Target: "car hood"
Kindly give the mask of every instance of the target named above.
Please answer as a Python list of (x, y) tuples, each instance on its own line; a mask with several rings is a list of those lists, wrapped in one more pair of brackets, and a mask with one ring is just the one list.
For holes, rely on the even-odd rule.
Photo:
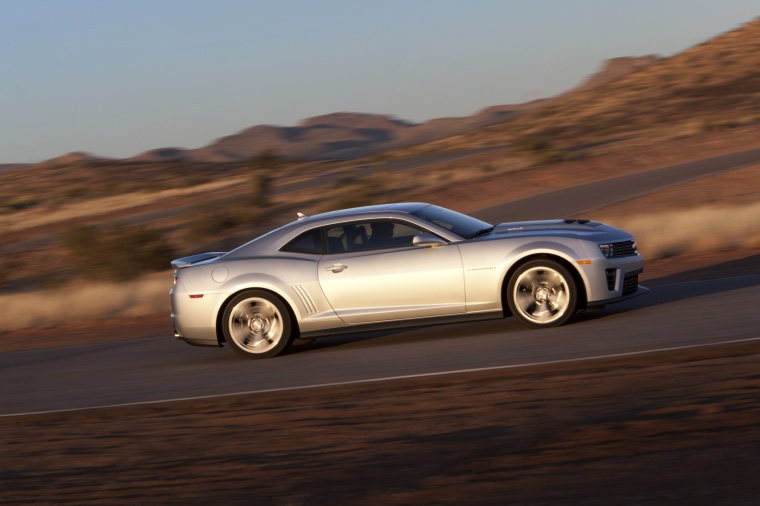
[(563, 233), (572, 232), (578, 232), (582, 233), (597, 232), (602, 225), (601, 223), (587, 220), (544, 220), (540, 221), (515, 222), (501, 223), (495, 226), (492, 235), (520, 234), (531, 232), (541, 232), (545, 233), (554, 231)]
[(525, 236), (544, 236), (588, 238), (595, 235), (595, 239), (602, 239), (614, 241), (632, 239), (630, 234), (599, 222), (587, 220), (544, 220), (540, 221), (532, 221), (503, 223), (496, 225), (491, 233), (475, 239), (494, 239)]

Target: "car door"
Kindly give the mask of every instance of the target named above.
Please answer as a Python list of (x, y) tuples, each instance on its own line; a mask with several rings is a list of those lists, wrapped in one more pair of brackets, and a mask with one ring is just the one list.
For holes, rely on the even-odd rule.
[[(464, 280), (460, 252), (455, 244), (436, 246), (416, 246), (412, 244), (413, 237), (425, 231), (414, 225), (398, 220), (371, 220), (366, 222), (342, 224), (325, 228), (327, 251), (319, 263), (319, 280), (325, 296), (341, 319), (347, 323), (369, 323), (414, 318), (460, 314), (465, 312)], [(393, 230), (389, 235), (380, 233), (391, 224)]]

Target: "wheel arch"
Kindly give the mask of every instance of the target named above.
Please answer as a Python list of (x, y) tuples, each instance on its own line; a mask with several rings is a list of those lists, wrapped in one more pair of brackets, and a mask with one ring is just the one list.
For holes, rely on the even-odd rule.
[(252, 286), (243, 287), (228, 295), (219, 307), (216, 316), (216, 320), (215, 324), (217, 340), (220, 346), (227, 341), (224, 336), (223, 323), (224, 314), (230, 302), (239, 295), (247, 291), (258, 291), (267, 293), (278, 299), (287, 308), (293, 334), (296, 340), (300, 334), (300, 329), (298, 323), (298, 319), (294, 310), (293, 306), (288, 299), (275, 291), (268, 288)]
[(572, 275), (578, 290), (578, 309), (587, 307), (587, 289), (586, 284), (578, 268), (570, 261), (559, 255), (548, 253), (534, 253), (521, 258), (512, 264), (506, 273), (502, 280), (501, 291), (501, 303), (505, 318), (512, 315), (507, 302), (508, 293), (508, 285), (515, 272), (522, 266), (529, 262), (536, 260), (551, 260), (563, 266)]

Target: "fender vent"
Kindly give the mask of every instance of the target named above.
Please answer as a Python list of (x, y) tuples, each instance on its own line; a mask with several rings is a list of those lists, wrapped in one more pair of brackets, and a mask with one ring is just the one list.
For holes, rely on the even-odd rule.
[(314, 314), (317, 312), (316, 307), (307, 290), (301, 285), (292, 285), (293, 290), (295, 291), (306, 310), (307, 314)]

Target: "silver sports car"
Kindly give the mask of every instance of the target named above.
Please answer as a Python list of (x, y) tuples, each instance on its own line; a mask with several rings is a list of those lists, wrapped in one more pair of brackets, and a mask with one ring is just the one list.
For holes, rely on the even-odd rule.
[(514, 316), (527, 327), (542, 328), (563, 325), (581, 309), (612, 304), (648, 291), (637, 283), (645, 265), (631, 234), (597, 222), (582, 220), (539, 221), (493, 225), (441, 207), (422, 203), (401, 203), (356, 208), (300, 218), (231, 251), (206, 253), (175, 260), (174, 286), (171, 291), (172, 315), (176, 337), (194, 345), (222, 346), (224, 342), (248, 358), (273, 357), (283, 352), (296, 338), (305, 339), (341, 333)]

